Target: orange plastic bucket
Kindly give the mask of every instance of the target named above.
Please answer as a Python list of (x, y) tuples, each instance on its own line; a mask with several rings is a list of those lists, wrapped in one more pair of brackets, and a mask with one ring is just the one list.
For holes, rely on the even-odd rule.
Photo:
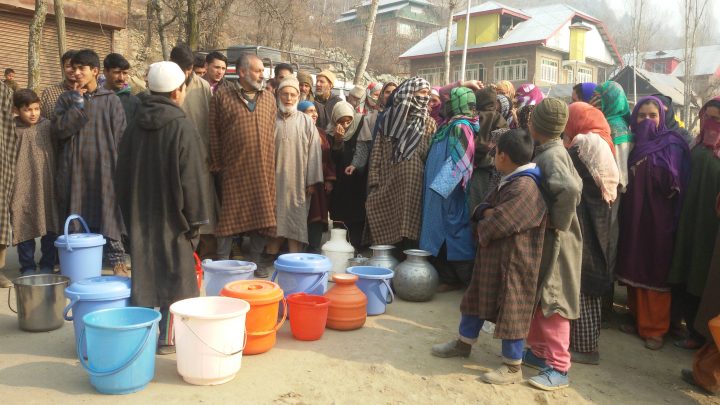
[[(287, 303), (283, 297), (283, 290), (275, 283), (269, 281), (255, 280), (240, 280), (226, 284), (221, 291), (221, 296), (243, 299), (251, 305), (246, 317), (247, 344), (243, 352), (246, 355), (260, 354), (269, 351), (275, 344), (277, 331), (284, 323), (287, 313)], [(282, 317), (278, 323), (279, 303), (283, 302)]]
[(720, 315), (719, 315), (709, 321), (709, 325), (708, 325), (714, 341), (718, 348), (720, 348)]
[(327, 320), (328, 311), (330, 300), (324, 296), (312, 295), (301, 292), (292, 294), (287, 297), (288, 306), (292, 316), (290, 319), (291, 332), (296, 339), (307, 341), (319, 340), (322, 336), (324, 332)]

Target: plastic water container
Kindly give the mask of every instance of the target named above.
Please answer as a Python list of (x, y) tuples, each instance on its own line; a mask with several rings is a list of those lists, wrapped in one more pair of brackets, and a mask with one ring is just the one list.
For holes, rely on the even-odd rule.
[(243, 300), (234, 298), (213, 296), (192, 298), (179, 301), (169, 306), (174, 318), (173, 324), (177, 357), (177, 370), (186, 382), (196, 385), (216, 385), (231, 381), (241, 368), (242, 355), (247, 339), (245, 328), (246, 315), (250, 309), (250, 304)]
[[(110, 276), (104, 276), (82, 280), (74, 283), (65, 289), (65, 295), (71, 302), (65, 307), (64, 314), (65, 321), (73, 321), (76, 341), (76, 347), (84, 326), (83, 318), (86, 314), (103, 309), (118, 308), (130, 306), (131, 287), (131, 283), (130, 279), (126, 277)], [(80, 343), (81, 351), (77, 355), (87, 358), (86, 342), (82, 341)], [(72, 309), (72, 315), (68, 314)]]
[(258, 268), (255, 263), (235, 260), (219, 260), (215, 261), (207, 259), (202, 262), (202, 266), (205, 276), (205, 288), (206, 296), (219, 296), (222, 289), (228, 283), (239, 280), (248, 280), (253, 278), (254, 271)]
[[(64, 227), (64, 235), (60, 235), (53, 244), (58, 248), (61, 274), (70, 278), (72, 283), (85, 279), (101, 276), (103, 246), (106, 242), (102, 235), (91, 233), (87, 224), (79, 215), (73, 214), (66, 219)], [(81, 233), (69, 234), (69, 228), (70, 222), (76, 219), (79, 220), (85, 229), (85, 233)]]
[(90, 376), (90, 382), (98, 392), (105, 394), (125, 394), (142, 390), (154, 378), (156, 353), (158, 334), (158, 324), (161, 317), (160, 312), (147, 308), (131, 307), (100, 310), (84, 315), (83, 320), (85, 326), (77, 343), (77, 353), (81, 352), (81, 342), (86, 339), (88, 359), (79, 356), (80, 363)]
[(346, 273), (354, 274), (359, 278), (356, 284), (363, 292), (367, 297), (368, 301), (367, 306), (367, 315), (379, 315), (385, 313), (386, 309), (386, 305), (392, 303), (394, 299), (394, 295), (390, 286), (390, 281), (394, 275), (393, 271), (387, 268), (368, 266), (349, 267)]
[(313, 295), (323, 295), (327, 291), (328, 275), (332, 267), (331, 261), (326, 257), (318, 254), (298, 253), (280, 255), (274, 263), (275, 271), (272, 276), (272, 281), (277, 282), (284, 292), (286, 297), (291, 294), (299, 292), (303, 292)]

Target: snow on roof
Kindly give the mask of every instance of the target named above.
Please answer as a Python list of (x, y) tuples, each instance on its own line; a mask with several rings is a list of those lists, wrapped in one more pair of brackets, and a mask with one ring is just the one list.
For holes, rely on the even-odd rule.
[[(565, 4), (554, 4), (545, 6), (529, 8), (525, 10), (516, 10), (521, 14), (528, 15), (530, 19), (516, 25), (514, 29), (507, 32), (504, 37), (492, 42), (469, 46), (468, 50), (475, 50), (485, 48), (507, 47), (515, 45), (532, 44), (544, 44), (550, 38), (565, 24), (575, 16), (578, 15), (590, 21), (600, 21)], [(444, 53), (445, 36), (447, 28), (442, 28), (426, 37), (402, 54), (400, 58), (411, 58), (435, 55)], [(461, 51), (463, 47), (456, 45), (457, 33), (457, 24), (453, 24), (451, 35), (451, 51)], [(489, 2), (477, 7), (500, 7), (507, 9), (512, 9), (493, 2)], [(613, 48), (608, 36), (603, 38), (609, 48)], [(599, 31), (603, 36), (603, 30), (598, 26)]]
[[(511, 7), (492, 1), (488, 1), (476, 6), (471, 7), (470, 14), (481, 13), (491, 11), (500, 10), (504, 10), (509, 11), (516, 14), (527, 16), (525, 12), (519, 9)], [(464, 10), (453, 15), (456, 17), (465, 16), (467, 12), (465, 8)]]
[[(695, 58), (695, 63), (693, 75), (696, 76), (713, 75), (720, 67), (720, 45), (711, 45), (707, 46), (696, 47)], [(645, 52), (640, 55), (642, 60), (646, 60), (670, 58), (674, 57), (681, 61), (675, 70), (671, 74), (674, 76), (684, 76), (685, 72), (684, 53), (684, 48), (679, 49)], [(658, 53), (663, 52), (663, 54)]]
[[(674, 104), (684, 105), (684, 83), (675, 76), (671, 74), (666, 74), (651, 72), (640, 68), (636, 68), (637, 75), (660, 93), (672, 98)], [(624, 73), (632, 75), (633, 66), (627, 66), (619, 72), (612, 80)]]
[[(381, 14), (399, 10), (409, 5), (416, 4), (426, 6), (435, 6), (431, 3), (424, 0), (380, 0), (378, 8), (378, 14)], [(338, 23), (351, 21), (357, 18), (357, 9), (353, 8), (342, 13), (340, 18), (334, 22)], [(371, 1), (364, 1), (360, 7), (370, 6)]]

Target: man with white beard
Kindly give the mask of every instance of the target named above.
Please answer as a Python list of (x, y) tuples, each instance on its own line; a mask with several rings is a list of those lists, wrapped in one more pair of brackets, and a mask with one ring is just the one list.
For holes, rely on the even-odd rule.
[(211, 101), (209, 118), (210, 138), (210, 161), (211, 171), (220, 177), (220, 207), (216, 232), (218, 239), (218, 257), (227, 258), (230, 252), (230, 243), (233, 237), (245, 234), (251, 238), (250, 260), (258, 264), (257, 277), (267, 277), (271, 257), (262, 253), (264, 236), (275, 236), (276, 227), (275, 204), (275, 126), (277, 110), (274, 95), (264, 90), (263, 62), (254, 54), (242, 54), (237, 62), (239, 82), (228, 81), (227, 85), (219, 87)]
[(299, 82), (295, 77), (287, 77), (277, 86), (278, 110), (275, 128), (275, 148), (276, 166), (275, 170), (277, 235), (267, 243), (266, 252), (276, 256), (287, 239), (289, 251), (293, 253), (303, 251), (303, 245), (308, 243), (307, 221), (311, 197), (316, 185), (323, 182), (321, 141), (317, 130), (311, 118), (297, 110), (300, 95)]

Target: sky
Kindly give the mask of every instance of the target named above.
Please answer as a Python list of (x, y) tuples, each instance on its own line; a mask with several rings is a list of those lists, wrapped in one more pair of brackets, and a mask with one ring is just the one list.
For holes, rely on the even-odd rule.
[[(646, 0), (645, 8), (652, 10), (647, 12), (646, 16), (652, 16), (657, 13), (664, 18), (668, 25), (668, 28), (676, 31), (682, 35), (683, 24), (682, 5), (685, 0)], [(710, 15), (711, 27), (714, 27), (714, 32), (710, 32), (715, 38), (710, 42), (720, 44), (720, 24), (712, 23), (714, 21), (720, 21), (720, 0), (709, 0), (708, 6)], [(632, 9), (633, 0), (604, 0), (618, 16), (631, 13)]]

